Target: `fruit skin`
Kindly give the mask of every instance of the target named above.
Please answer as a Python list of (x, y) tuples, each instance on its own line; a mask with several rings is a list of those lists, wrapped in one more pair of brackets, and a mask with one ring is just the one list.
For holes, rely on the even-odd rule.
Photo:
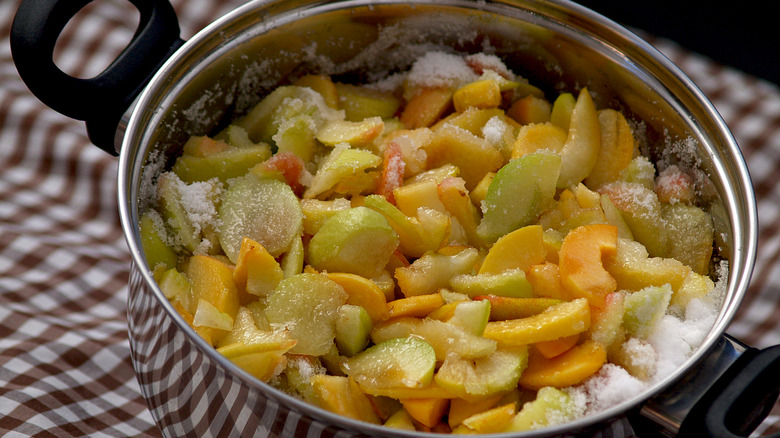
[(498, 274), (482, 273), (475, 275), (462, 274), (453, 276), (450, 280), (450, 286), (454, 292), (463, 294), (473, 297), (484, 294), (499, 296), (525, 298), (529, 298), (533, 296), (533, 292), (532, 287), (522, 269), (511, 269)]
[(378, 275), (387, 263), (398, 244), (398, 236), (381, 214), (366, 207), (357, 207), (337, 212), (326, 220), (309, 242), (308, 251), (308, 261), (310, 265), (319, 270), (350, 273), (369, 278)]
[(617, 287), (617, 282), (604, 267), (603, 260), (613, 258), (617, 251), (617, 227), (610, 225), (595, 224), (575, 228), (564, 238), (559, 255), (560, 259), (559, 265), (562, 284), (573, 296), (587, 298), (590, 304), (598, 308), (604, 307), (604, 297), (608, 294), (615, 291)]
[(478, 234), (486, 244), (495, 242), (501, 237), (517, 229), (531, 224), (545, 208), (552, 203), (555, 192), (555, 186), (561, 164), (561, 157), (543, 150), (511, 161), (500, 169), (492, 180), (482, 205), (483, 217), (477, 229)]
[(540, 355), (532, 353), (529, 358), (528, 366), (521, 376), (519, 382), (520, 386), (528, 389), (537, 390), (549, 386), (560, 388), (576, 385), (580, 383), (597, 372), (607, 360), (606, 348), (600, 343), (593, 341), (586, 341), (582, 344), (574, 347), (562, 354), (551, 359), (547, 359)]
[(569, 302), (564, 302), (548, 308), (545, 312), (525, 318), (501, 321), (492, 321), (487, 324), (483, 337), (497, 341), (500, 346), (517, 346), (530, 344), (542, 341), (549, 341), (583, 332), (591, 326), (590, 307), (586, 299), (580, 298)]

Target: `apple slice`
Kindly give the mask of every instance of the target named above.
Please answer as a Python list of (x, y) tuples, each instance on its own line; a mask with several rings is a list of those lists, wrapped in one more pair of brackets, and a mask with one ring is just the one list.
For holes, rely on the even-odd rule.
[[(242, 241), (241, 246), (235, 268), (233, 272), (233, 278), (242, 301), (248, 302), (259, 297), (265, 297), (275, 288), (284, 276), (282, 269), (279, 264), (265, 249), (262, 245), (249, 238), (245, 237)], [(247, 296), (247, 294), (255, 296), (254, 298)]]
[(369, 335), (373, 326), (371, 318), (364, 308), (360, 306), (345, 304), (338, 309), (337, 316), (335, 322), (335, 341), (340, 353), (345, 356), (349, 357), (353, 356), (366, 348), (370, 339)]
[[(290, 340), (289, 336), (283, 331), (262, 330), (257, 327), (251, 310), (245, 306), (240, 306), (235, 318), (232, 329), (216, 343), (216, 348), (238, 343), (247, 345), (256, 344), (267, 344)], [(289, 347), (292, 348), (294, 344)]]
[(461, 434), (480, 434), (499, 433), (504, 431), (510, 424), (517, 412), (517, 406), (513, 403), (508, 403), (477, 414), (463, 420), (461, 425), (452, 433)]
[(651, 286), (635, 292), (630, 293), (625, 297), (624, 302), (625, 312), (623, 318), (623, 324), (629, 334), (636, 337), (642, 338), (646, 338), (651, 335), (656, 325), (665, 314), (670, 302), (673, 293), (670, 285), (666, 284), (661, 286)]
[(605, 184), (618, 180), (620, 175), (633, 159), (637, 146), (631, 128), (622, 113), (613, 109), (602, 109), (597, 112), (601, 135), (601, 142), (596, 163), (590, 173), (584, 181), (587, 186), (595, 189)]
[(262, 381), (267, 382), (282, 368), (282, 364), (286, 361), (284, 354), (295, 345), (295, 340), (282, 340), (265, 343), (255, 343), (251, 344), (235, 343), (223, 346), (217, 349), (218, 352), (252, 375)]
[(520, 269), (511, 269), (497, 274), (481, 273), (476, 275), (462, 274), (453, 276), (450, 280), (449, 284), (454, 292), (461, 293), (473, 298), (473, 297), (484, 294), (497, 296), (523, 298), (529, 298), (533, 296), (533, 290), (531, 285), (527, 279), (525, 273)]
[(419, 338), (411, 337), (389, 339), (372, 346), (353, 357), (344, 359), (341, 364), (342, 371), (355, 380), (362, 388), (423, 388), (432, 382), (436, 361), (436, 357), (433, 347), (427, 342)]
[(311, 180), (310, 184), (302, 196), (307, 199), (314, 198), (329, 191), (345, 179), (361, 175), (365, 175), (367, 170), (375, 168), (381, 164), (382, 159), (370, 151), (362, 149), (351, 149), (347, 143), (338, 143), (331, 151), (321, 164)]
[(302, 273), (282, 280), (276, 289), (267, 296), (265, 314), (272, 327), (288, 330), (290, 338), (297, 340), (298, 344), (292, 349), (291, 353), (319, 356), (327, 353), (333, 343), (335, 335), (335, 321), (338, 315), (338, 308), (346, 303), (347, 295), (340, 286), (323, 275), (312, 273)]
[(371, 333), (371, 338), (376, 344), (392, 339), (413, 336), (426, 340), (433, 348), (437, 359), (442, 361), (451, 353), (464, 358), (475, 358), (487, 356), (496, 350), (496, 341), (473, 334), (459, 326), (432, 319), (422, 319), (411, 317), (400, 317), (375, 325)]
[(349, 200), (344, 198), (339, 198), (331, 200), (320, 200), (311, 198), (309, 199), (301, 199), (301, 207), (303, 215), (303, 230), (305, 234), (314, 235), (318, 231), (324, 221), (340, 211), (349, 209), (351, 205)]
[(409, 414), (405, 409), (399, 409), (394, 413), (385, 421), (384, 426), (395, 429), (403, 430), (416, 431), (412, 418)]
[(402, 293), (407, 297), (419, 295), (425, 295), (437, 292), (439, 289), (448, 287), (453, 276), (472, 272), (479, 256), (478, 251), (474, 248), (468, 248), (451, 255), (447, 255), (431, 252), (426, 252), (409, 266), (397, 268), (395, 272), (395, 277)]
[(302, 214), (300, 204), (297, 197), (286, 183), (270, 178), (260, 178), (251, 173), (243, 177), (235, 179), (223, 194), (221, 204), (218, 211), (221, 224), (219, 231), (219, 241), (225, 253), (234, 264), (237, 260), (243, 238), (248, 237), (262, 245), (272, 256), (276, 257), (288, 249), (295, 238), (300, 236), (302, 228)]
[(357, 148), (364, 147), (368, 145), (381, 134), (384, 128), (384, 123), (381, 117), (370, 117), (357, 122), (345, 120), (335, 120), (326, 122), (316, 133), (316, 139), (325, 145), (332, 147), (340, 143), (347, 143), (351, 146)]
[(438, 385), (462, 398), (469, 400), (475, 400), (494, 396), (508, 391), (516, 387), (523, 371), (527, 367), (528, 351), (526, 347), (506, 349), (499, 349), (487, 356), (474, 359), (468, 359), (453, 355), (448, 355), (437, 372), (434, 378)]
[(508, 432), (516, 432), (532, 430), (562, 424), (572, 420), (581, 414), (583, 410), (569, 394), (553, 387), (546, 387), (540, 389), (535, 400), (527, 403), (523, 407), (515, 416), (505, 431)]
[(171, 169), (183, 182), (190, 183), (201, 181), (205, 181), (216, 178), (224, 183), (233, 178), (242, 176), (252, 167), (268, 159), (272, 153), (270, 146), (264, 142), (250, 147), (230, 147), (221, 151), (204, 156), (200, 156), (184, 154), (178, 157)]
[(368, 278), (378, 275), (389, 261), (391, 255), (398, 245), (398, 236), (383, 215), (366, 207), (357, 207), (346, 210), (339, 211), (325, 221), (309, 242), (308, 251), (308, 262), (314, 269), (356, 274)]
[(142, 214), (139, 220), (139, 228), (141, 243), (148, 266), (153, 271), (160, 266), (164, 269), (174, 268), (178, 262), (178, 255), (166, 242), (167, 238), (163, 220), (156, 210), (148, 210)]
[(335, 82), (335, 86), (337, 90), (339, 98), (339, 107), (344, 110), (347, 120), (354, 122), (359, 122), (367, 118), (380, 116), (383, 120), (394, 116), (400, 106), (400, 101), (390, 92), (386, 92), (377, 90), (364, 86)]
[(482, 206), (483, 218), (476, 231), (485, 243), (493, 243), (501, 237), (517, 229), (531, 224), (545, 208), (552, 203), (555, 192), (555, 186), (562, 159), (557, 155), (543, 151), (539, 151), (510, 161), (498, 171), (490, 184)]
[(417, 211), (418, 217), (411, 217), (406, 215), (384, 197), (380, 195), (369, 195), (364, 198), (365, 206), (382, 214), (388, 221), (390, 225), (398, 235), (400, 248), (403, 254), (410, 257), (421, 257), (425, 252), (438, 250), (444, 243), (450, 231), (451, 225), (449, 217), (434, 210), (426, 210), (432, 214), (420, 214), (423, 210)]
[(482, 295), (474, 297), (474, 300), (482, 300), (491, 302), (490, 313), (490, 321), (501, 321), (525, 318), (540, 314), (549, 308), (564, 302), (564, 300), (547, 298), (527, 298), (505, 297), (490, 295)]
[(489, 320), (490, 314), (490, 302), (486, 300), (481, 300), (473, 301), (467, 300), (456, 303), (452, 316), (446, 322), (460, 327), (474, 335), (481, 336)]
[(572, 93), (561, 93), (555, 100), (552, 105), (550, 119), (552, 123), (568, 132), (571, 122), (571, 118), (577, 102)]
[(354, 274), (339, 272), (328, 272), (324, 274), (330, 279), (340, 285), (348, 295), (347, 304), (350, 304), (362, 307), (368, 314), (373, 322), (379, 322), (388, 318), (388, 309), (385, 294), (375, 282), (364, 277)]
[(356, 382), (348, 377), (318, 374), (311, 377), (312, 391), (312, 397), (315, 403), (324, 409), (349, 418), (375, 424), (381, 424), (374, 411), (368, 396), (364, 394)]
[(583, 88), (578, 95), (577, 101), (571, 115), (566, 142), (561, 150), (561, 164), (559, 177), (557, 183), (557, 188), (565, 188), (577, 184), (590, 174), (598, 157), (601, 140), (601, 130), (595, 105), (587, 88)]

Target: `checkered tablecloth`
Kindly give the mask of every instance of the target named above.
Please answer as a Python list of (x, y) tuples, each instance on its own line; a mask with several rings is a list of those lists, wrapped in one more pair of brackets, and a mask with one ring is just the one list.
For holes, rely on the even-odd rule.
[[(19, 78), (10, 56), (9, 31), (19, 0), (0, 0), (0, 435), (7, 437), (48, 436), (160, 436), (143, 400), (131, 366), (125, 313), (129, 258), (117, 216), (116, 185), (117, 160), (90, 144), (83, 124), (51, 111), (30, 94)], [(774, 174), (780, 163), (780, 88), (715, 63), (666, 41), (651, 41), (685, 71), (714, 103), (740, 143), (751, 172), (759, 204), (760, 236), (758, 256), (751, 288), (729, 333), (755, 347), (780, 344), (780, 188)], [(124, 46), (134, 32), (134, 10), (129, 2), (96, 2), (70, 22), (60, 40), (55, 58), (60, 67), (74, 76), (88, 77), (101, 71)], [(184, 39), (188, 37), (244, 0), (174, 0)], [(773, 415), (765, 425), (780, 425), (780, 417)]]

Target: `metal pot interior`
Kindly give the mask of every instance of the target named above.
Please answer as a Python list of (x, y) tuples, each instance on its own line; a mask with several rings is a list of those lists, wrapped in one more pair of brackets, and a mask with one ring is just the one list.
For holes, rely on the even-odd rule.
[[(227, 15), (196, 35), (163, 66), (137, 102), (122, 143), (120, 174), (120, 214), (136, 266), (145, 266), (138, 233), (138, 216), (151, 199), (150, 189), (154, 176), (172, 161), (189, 135), (213, 134), (235, 115), (247, 110), (266, 93), (291, 78), (310, 72), (327, 73), (342, 81), (374, 79), (403, 68), (432, 47), (466, 54), (487, 50), (501, 57), (511, 69), (552, 95), (588, 86), (598, 107), (618, 108), (645, 127), (646, 146), (653, 157), (665, 156), (674, 145), (696, 145), (691, 151), (676, 156), (685, 163), (695, 163), (706, 178), (705, 204), (715, 220), (718, 256), (728, 260), (730, 273), (721, 311), (705, 342), (682, 367), (655, 386), (602, 413), (559, 428), (546, 429), (538, 434), (575, 430), (616, 416), (672, 383), (697, 362), (726, 329), (745, 292), (752, 268), (757, 230), (755, 203), (747, 170), (736, 143), (719, 115), (705, 97), (677, 68), (642, 40), (614, 23), (572, 3), (541, 1), (509, 1), (429, 0), (416, 2), (360, 0), (316, 3), (293, 1), (252, 2)], [(146, 287), (154, 297), (153, 305), (161, 307), (203, 360), (212, 361), (243, 382), (246, 389), (329, 423), (377, 435), (384, 430), (328, 414), (260, 383), (217, 354), (180, 319), (159, 290), (147, 269), (139, 269), (140, 277), (131, 288)]]

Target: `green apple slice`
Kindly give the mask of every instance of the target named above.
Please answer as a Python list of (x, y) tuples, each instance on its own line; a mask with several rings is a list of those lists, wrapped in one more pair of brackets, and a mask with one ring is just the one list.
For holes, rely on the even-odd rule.
[(624, 298), (624, 307), (623, 324), (629, 334), (641, 338), (645, 338), (653, 332), (657, 323), (665, 314), (670, 302), (673, 292), (669, 283), (662, 286), (650, 286), (638, 291), (630, 293)]
[(463, 274), (454, 276), (450, 279), (450, 285), (453, 291), (467, 295), (472, 298), (476, 296), (485, 295), (490, 295), (507, 297), (528, 298), (533, 297), (533, 287), (527, 279), (525, 273), (520, 269), (511, 269), (498, 274), (486, 274), (486, 273), (474, 275)]
[(491, 306), (488, 300), (469, 301), (458, 302), (454, 310), (453, 316), (446, 322), (460, 327), (473, 335), (481, 336), (489, 320)]
[(282, 280), (274, 291), (268, 295), (265, 314), (271, 327), (278, 330), (286, 330), (290, 338), (299, 341), (290, 353), (319, 356), (327, 353), (333, 344), (335, 336), (335, 325), (339, 307), (346, 303), (347, 295), (343, 288), (322, 274), (310, 273), (302, 273)]
[(363, 387), (370, 388), (391, 388), (395, 387), (422, 388), (432, 383), (436, 359), (436, 355), (432, 346), (426, 341), (416, 337), (410, 336), (403, 338), (394, 338), (377, 344), (350, 358), (345, 359), (341, 365), (343, 372), (351, 377)]
[(477, 229), (478, 235), (486, 242), (493, 243), (500, 237), (514, 230), (530, 224), (553, 200), (561, 164), (561, 157), (553, 153), (543, 150), (512, 160), (498, 171), (489, 186), (482, 207), (483, 217)]
[(370, 340), (370, 332), (373, 326), (371, 318), (367, 311), (361, 306), (346, 304), (338, 309), (337, 317), (335, 323), (335, 341), (340, 353), (345, 356), (349, 357), (353, 356), (366, 348)]
[(523, 407), (515, 416), (507, 429), (507, 432), (532, 430), (564, 423), (573, 419), (580, 413), (582, 409), (578, 407), (574, 399), (567, 393), (559, 389), (552, 387), (544, 387), (538, 391), (536, 399), (533, 401), (525, 403)]
[(377, 277), (384, 268), (398, 244), (398, 236), (382, 214), (365, 207), (358, 207), (339, 211), (325, 221), (315, 235), (311, 238), (308, 248), (308, 262), (314, 269), (357, 274), (367, 278)]
[(528, 357), (528, 351), (526, 347), (508, 349), (499, 349), (485, 357), (474, 359), (467, 359), (452, 355), (447, 356), (434, 378), (437, 384), (452, 393), (467, 400), (484, 398), (507, 392), (517, 387), (520, 376), (527, 365)]
[(457, 325), (429, 318), (423, 319), (412, 317), (399, 317), (377, 324), (371, 332), (371, 338), (376, 344), (392, 339), (413, 336), (424, 339), (433, 347), (437, 360), (443, 360), (451, 354), (466, 358), (475, 358), (487, 356), (496, 350), (496, 342), (471, 333), (471, 332)]
[(295, 239), (300, 236), (302, 228), (302, 211), (297, 197), (287, 184), (271, 178), (262, 178), (250, 173), (243, 177), (235, 179), (225, 192), (219, 210), (219, 217), (221, 224), (219, 231), (219, 241), (226, 255), (234, 264), (237, 260), (241, 243), (244, 237), (248, 237), (262, 245), (271, 255), (275, 257), (286, 251)]

